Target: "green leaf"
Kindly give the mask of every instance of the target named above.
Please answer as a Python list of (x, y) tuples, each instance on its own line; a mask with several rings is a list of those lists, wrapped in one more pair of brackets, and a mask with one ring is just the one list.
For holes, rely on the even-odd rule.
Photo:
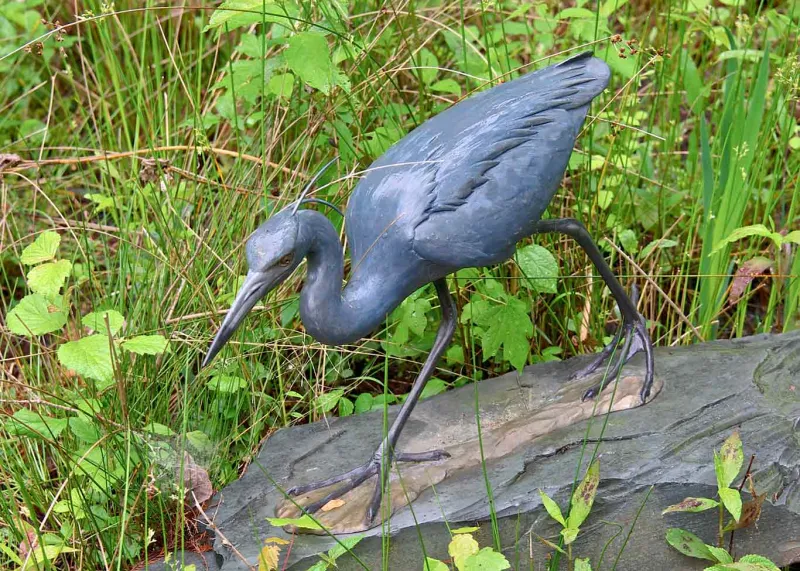
[(539, 488), (539, 493), (543, 504), (548, 514), (556, 521), (564, 527), (567, 527), (566, 522), (557, 503), (553, 500)]
[(638, 240), (634, 231), (630, 229), (624, 229), (618, 236), (620, 243), (626, 252), (630, 254), (635, 254), (637, 250), (638, 246)]
[(516, 254), (516, 261), (527, 279), (522, 280), (521, 284), (537, 292), (544, 293), (557, 293), (558, 264), (553, 255), (546, 249), (537, 245), (528, 245), (518, 250)]
[(339, 416), (343, 417), (352, 415), (354, 411), (354, 406), (353, 402), (349, 399), (345, 397), (341, 397), (338, 403), (339, 407)]
[(709, 551), (715, 558), (718, 562), (724, 564), (733, 562), (733, 559), (729, 553), (725, 549), (710, 545), (706, 543), (706, 546)]
[(667, 513), (684, 512), (688, 512), (693, 513), (700, 512), (717, 507), (719, 503), (713, 499), (698, 497), (688, 497), (679, 503), (668, 507), (662, 511), (662, 515)]
[(505, 360), (510, 362), (517, 370), (522, 370), (526, 363), (530, 352), (530, 344), (529, 340), (533, 333), (533, 327), (525, 303), (518, 299), (509, 297), (506, 304), (495, 309), (488, 322), (488, 328), (482, 336), (481, 341), (485, 360), (496, 355), (499, 349), (503, 347), (503, 356)]
[(321, 394), (314, 400), (315, 408), (318, 413), (326, 413), (332, 410), (338, 403), (344, 393), (344, 389), (337, 389)]
[(790, 232), (782, 238), (783, 243), (794, 243), (800, 245), (800, 230), (795, 230)]
[(715, 453), (714, 457), (715, 471), (719, 488), (725, 488), (730, 486), (742, 468), (744, 458), (741, 439), (737, 430), (732, 435), (727, 438), (723, 444), (719, 454)]
[(501, 571), (510, 568), (510, 564), (502, 554), (495, 551), (490, 547), (485, 547), (475, 554), (468, 557), (464, 562), (463, 571)]
[[(113, 310), (102, 310), (89, 313), (82, 317), (82, 325), (98, 333), (108, 334), (109, 327), (112, 335), (116, 335), (124, 325), (125, 319), (123, 315), (117, 311)], [(106, 324), (106, 315), (108, 318), (108, 327)]]
[(432, 52), (426, 48), (419, 50), (417, 64), (421, 69), (418, 70), (419, 76), (424, 84), (429, 85), (435, 80), (439, 72), (438, 68), (439, 64), (438, 60)]
[[(240, 27), (267, 22), (278, 22), (284, 25), (289, 25), (283, 8), (274, 4), (274, 0), (226, 0), (215, 10), (203, 31), (205, 32), (216, 29), (220, 33)], [(262, 9), (266, 3), (265, 14), (262, 14)]]
[(190, 445), (202, 453), (209, 454), (213, 453), (214, 449), (214, 444), (208, 435), (201, 431), (195, 430), (186, 433), (186, 438)]
[(440, 379), (436, 378), (430, 378), (426, 384), (420, 396), (420, 400), (423, 400), (432, 396), (445, 392), (448, 386), (446, 382)]
[(354, 405), (354, 409), (356, 414), (368, 412), (373, 409), (374, 398), (371, 394), (367, 393), (361, 393), (356, 399)]
[(304, 529), (319, 530), (323, 529), (321, 525), (313, 520), (310, 515), (306, 514), (298, 518), (266, 518), (269, 523), (274, 527), (293, 526)]
[(69, 428), (74, 435), (81, 440), (88, 443), (93, 443), (98, 441), (101, 436), (101, 431), (95, 424), (86, 418), (73, 417), (69, 419)]
[(113, 367), (109, 342), (107, 335), (95, 334), (78, 340), (68, 342), (60, 346), (57, 353), (58, 358), (62, 365), (84, 377), (97, 381), (96, 389), (101, 390), (111, 384), (113, 377)]
[(732, 516), (738, 522), (741, 515), (742, 505), (741, 497), (739, 491), (731, 488), (720, 488), (718, 492), (723, 504), (727, 510)]
[(667, 543), (677, 550), (685, 555), (696, 558), (708, 560), (716, 562), (716, 559), (708, 549), (705, 543), (695, 535), (687, 531), (676, 528), (669, 528), (666, 534), (666, 539)]
[(464, 563), (469, 557), (479, 552), (479, 546), (476, 540), (470, 534), (460, 534), (454, 536), (448, 546), (448, 553), (453, 558), (456, 568), (460, 571), (464, 571)]
[(583, 479), (573, 493), (570, 511), (567, 520), (567, 527), (576, 529), (580, 527), (590, 513), (599, 484), (599, 460), (594, 460), (588, 469)]
[(430, 89), (436, 92), (452, 94), (461, 97), (461, 86), (453, 79), (447, 78), (438, 81), (430, 85)]
[(365, 536), (361, 534), (358, 535), (339, 539), (339, 543), (332, 548), (327, 553), (329, 558), (334, 561), (344, 554), (352, 550)]
[(766, 569), (770, 571), (779, 571), (778, 567), (774, 562), (767, 558), (760, 555), (754, 554), (749, 554), (740, 558), (739, 562), (743, 563), (761, 565)]
[(163, 353), (166, 349), (168, 345), (168, 340), (159, 334), (154, 334), (150, 335), (141, 335), (132, 337), (125, 340), (121, 343), (122, 348), (133, 353), (141, 355), (157, 355)]
[(275, 75), (269, 79), (267, 92), (279, 98), (290, 99), (293, 92), (294, 76), (289, 73), (284, 74), (279, 74)]
[(337, 71), (331, 59), (327, 40), (320, 34), (309, 32), (302, 32), (290, 38), (287, 49), (283, 52), (286, 62), (291, 70), (304, 82), (328, 95), (333, 86), (337, 85)]
[(5, 421), (4, 426), (5, 430), (12, 436), (20, 436), (34, 438), (57, 438), (60, 434), (68, 425), (68, 419), (62, 419), (51, 417), (34, 412), (26, 408), (17, 411), (9, 418)]
[(480, 528), (476, 526), (470, 526), (466, 527), (463, 527), (449, 530), (452, 535), (463, 534), (470, 534), (475, 532), (479, 530)]
[(451, 571), (447, 565), (440, 561), (432, 558), (426, 557), (423, 567), (423, 571)]
[(562, 536), (566, 545), (568, 545), (575, 541), (579, 533), (579, 528), (573, 527), (565, 527), (560, 533)]
[(50, 300), (39, 294), (31, 294), (24, 297), (7, 315), (7, 326), (12, 333), (23, 336), (40, 335), (52, 332), (60, 329), (67, 323), (67, 315), (62, 298)]
[(52, 231), (46, 231), (39, 235), (34, 242), (26, 247), (23, 251), (20, 257), (20, 261), (26, 265), (34, 265), (46, 261), (52, 260), (55, 256), (61, 239), (60, 235)]
[(207, 385), (211, 390), (222, 393), (230, 394), (235, 393), (247, 387), (247, 383), (245, 379), (236, 376), (228, 375), (216, 375), (208, 381)]
[(31, 269), (27, 275), (28, 285), (33, 292), (43, 295), (49, 298), (53, 298), (58, 295), (71, 271), (72, 263), (66, 259), (53, 262), (48, 262), (37, 266)]
[(671, 248), (677, 246), (678, 242), (674, 240), (668, 239), (659, 239), (661, 240), (656, 240), (650, 243), (642, 250), (638, 256), (639, 259), (646, 259), (656, 248), (661, 249)]
[(715, 254), (728, 244), (749, 236), (757, 236), (768, 237), (774, 242), (776, 246), (780, 247), (783, 241), (783, 237), (779, 233), (773, 232), (768, 229), (762, 224), (758, 224), (737, 228), (726, 237), (715, 244), (710, 254)]
[(152, 421), (144, 426), (144, 431), (149, 433), (154, 434), (161, 436), (175, 436), (176, 433), (169, 427), (160, 423)]
[(576, 558), (574, 562), (574, 571), (593, 571), (590, 563), (589, 558)]

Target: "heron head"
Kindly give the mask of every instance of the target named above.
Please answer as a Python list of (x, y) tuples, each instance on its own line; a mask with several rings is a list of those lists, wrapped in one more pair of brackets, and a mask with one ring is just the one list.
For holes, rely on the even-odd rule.
[(246, 255), (248, 266), (248, 272), (203, 362), (203, 367), (211, 362), (235, 331), (255, 304), (291, 275), (303, 259), (303, 253), (298, 251), (298, 234), (299, 224), (298, 217), (292, 208), (286, 208), (270, 218), (256, 229), (248, 239), (246, 245)]

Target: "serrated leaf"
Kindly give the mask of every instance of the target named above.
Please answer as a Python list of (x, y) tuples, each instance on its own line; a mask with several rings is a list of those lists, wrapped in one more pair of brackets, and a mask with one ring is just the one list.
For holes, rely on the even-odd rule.
[(228, 375), (216, 375), (208, 381), (207, 386), (214, 391), (229, 394), (237, 392), (247, 387), (247, 383), (245, 379), (236, 376)]
[(462, 571), (502, 571), (510, 568), (510, 564), (504, 556), (500, 553), (496, 552), (493, 548), (485, 547), (475, 554), (468, 557), (464, 562)]
[(21, 436), (33, 438), (57, 438), (68, 425), (68, 419), (62, 419), (40, 414), (25, 408), (15, 412), (11, 417), (7, 419), (3, 425), (6, 431), (13, 436)]
[(331, 59), (327, 41), (324, 36), (311, 32), (303, 32), (291, 37), (288, 42), (288, 47), (283, 53), (286, 62), (291, 70), (304, 82), (328, 95), (333, 86), (337, 85), (338, 79), (337, 71)]
[(264, 545), (259, 552), (258, 563), (258, 571), (277, 571), (279, 565), (280, 547), (276, 545)]
[[(101, 310), (89, 313), (82, 317), (82, 325), (98, 333), (102, 333), (107, 334), (109, 327), (112, 335), (116, 335), (123, 326), (125, 321), (124, 315), (117, 311), (112, 309), (110, 310)], [(106, 315), (108, 318), (108, 327), (106, 324)]]
[(313, 520), (311, 516), (306, 514), (298, 518), (266, 518), (269, 523), (274, 527), (293, 526), (299, 528), (315, 530), (323, 529), (321, 525)]
[(711, 545), (707, 544), (705, 545), (714, 558), (720, 563), (724, 564), (733, 562), (733, 559), (729, 553), (725, 549)]
[(31, 294), (24, 297), (7, 315), (7, 326), (12, 333), (23, 336), (40, 335), (52, 332), (60, 329), (67, 323), (67, 314), (64, 308), (63, 299), (59, 298), (50, 300), (39, 294)]
[(762, 565), (770, 571), (779, 571), (778, 567), (774, 562), (767, 558), (760, 555), (754, 554), (749, 554), (740, 558), (739, 562), (745, 563)]
[(688, 497), (681, 501), (680, 503), (672, 505), (663, 510), (662, 514), (681, 512), (688, 512), (693, 513), (700, 512), (717, 507), (720, 504), (715, 500), (707, 498), (697, 497)]
[(440, 561), (432, 558), (426, 557), (423, 567), (423, 571), (451, 571), (447, 565)]
[(496, 355), (498, 351), (502, 346), (504, 359), (508, 361), (518, 370), (522, 370), (526, 363), (530, 352), (530, 344), (529, 340), (533, 333), (533, 327), (524, 302), (515, 298), (509, 297), (506, 304), (495, 309), (487, 320), (488, 327), (481, 337), (481, 342), (484, 360)]
[(101, 390), (111, 384), (113, 377), (113, 367), (109, 342), (107, 335), (96, 334), (76, 340), (68, 342), (60, 346), (57, 353), (58, 358), (62, 365), (84, 377), (97, 381), (96, 388)]
[(33, 292), (43, 295), (49, 298), (53, 298), (58, 295), (71, 271), (72, 263), (67, 260), (59, 260), (54, 262), (48, 262), (37, 266), (31, 269), (27, 275), (27, 281), (28, 285)]
[(540, 246), (533, 244), (517, 250), (516, 260), (526, 279), (521, 280), (521, 284), (537, 292), (544, 293), (557, 293), (558, 264), (551, 252)]
[(574, 571), (593, 571), (590, 563), (589, 558), (576, 558), (574, 562)]
[(58, 233), (51, 231), (46, 231), (39, 235), (34, 242), (26, 247), (23, 251), (20, 257), (20, 261), (26, 265), (34, 265), (42, 262), (51, 260), (55, 257), (61, 238)]
[(591, 510), (599, 484), (599, 460), (594, 460), (588, 469), (583, 479), (573, 493), (570, 511), (567, 520), (567, 527), (576, 529), (580, 527), (588, 516)]
[(548, 514), (565, 528), (567, 526), (566, 522), (557, 503), (553, 500), (539, 488), (539, 493), (543, 504)]
[(666, 539), (667, 543), (677, 550), (685, 555), (692, 557), (716, 562), (716, 558), (711, 553), (704, 542), (695, 535), (688, 531), (676, 528), (669, 528), (666, 534)]
[(448, 553), (453, 559), (456, 567), (459, 571), (463, 571), (464, 563), (469, 557), (479, 552), (479, 546), (476, 540), (470, 534), (460, 534), (453, 537), (448, 546)]
[(720, 488), (718, 491), (723, 504), (727, 510), (733, 517), (738, 522), (741, 516), (742, 508), (742, 501), (739, 491), (731, 488)]
[(157, 355), (163, 353), (166, 349), (168, 345), (168, 340), (159, 334), (154, 334), (150, 335), (141, 335), (132, 337), (125, 340), (121, 343), (122, 348), (133, 353), (141, 355)]

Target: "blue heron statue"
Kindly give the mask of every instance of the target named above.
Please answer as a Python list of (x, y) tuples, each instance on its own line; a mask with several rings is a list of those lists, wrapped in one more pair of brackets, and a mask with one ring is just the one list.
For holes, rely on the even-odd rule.
[[(340, 483), (333, 492), (304, 508), (311, 513), (375, 476), (375, 488), (366, 516), (368, 526), (374, 521), (382, 499), (391, 462), (431, 462), (447, 457), (445, 451), (405, 454), (395, 449), (401, 433), (437, 363), (451, 341), (457, 321), (456, 305), (448, 290), (446, 276), (462, 268), (492, 266), (513, 257), (517, 241), (537, 233), (562, 233), (575, 239), (594, 264), (617, 302), (623, 320), (613, 341), (573, 377), (592, 374), (613, 354), (610, 379), (635, 352), (644, 351), (647, 371), (640, 397), (645, 402), (653, 381), (652, 345), (644, 320), (612, 272), (585, 227), (574, 219), (540, 219), (558, 187), (591, 101), (606, 87), (610, 74), (606, 63), (585, 53), (471, 96), (422, 124), (377, 159), (352, 192), (344, 218), (351, 256), (351, 272), (345, 287), (342, 246), (332, 223), (318, 211), (298, 208), (303, 203), (320, 200), (301, 198), (260, 225), (246, 242), (246, 257), (250, 269), (204, 360), (204, 366), (214, 358), (258, 300), (290, 276), (305, 258), (308, 272), (300, 298), (300, 315), (307, 332), (323, 344), (340, 345), (356, 342), (378, 328), (390, 312), (418, 288), (433, 282), (443, 314), (433, 346), (386, 437), (365, 464), (326, 480), (293, 487), (286, 492), (293, 497)], [(585, 394), (590, 398), (603, 389), (602, 381)], [(624, 335), (622, 348), (614, 352)]]

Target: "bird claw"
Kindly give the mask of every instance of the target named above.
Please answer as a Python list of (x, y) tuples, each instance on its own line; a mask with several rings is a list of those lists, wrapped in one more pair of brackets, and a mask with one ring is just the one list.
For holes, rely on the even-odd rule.
[(652, 344), (646, 326), (646, 322), (643, 316), (637, 315), (635, 321), (625, 321), (618, 330), (613, 339), (588, 365), (574, 373), (571, 377), (572, 379), (585, 377), (597, 371), (609, 357), (617, 351), (618, 344), (624, 335), (623, 345), (608, 368), (600, 382), (587, 390), (583, 395), (582, 400), (596, 397), (608, 383), (610, 379), (616, 378), (623, 366), (638, 352), (644, 352), (646, 357), (646, 371), (644, 383), (640, 395), (643, 404), (649, 396), (653, 382), (654, 368), (652, 350)]
[[(319, 500), (301, 508), (304, 513), (313, 514), (330, 502), (339, 498), (353, 490), (372, 477), (381, 474), (381, 469), (385, 461), (380, 448), (367, 463), (343, 474), (316, 482), (292, 487), (285, 492), (290, 496), (298, 496), (343, 482), (347, 482)], [(394, 460), (398, 462), (430, 462), (449, 458), (450, 454), (442, 450), (435, 450), (427, 452), (411, 453), (398, 453), (394, 455)], [(382, 483), (382, 478), (378, 477), (376, 481), (374, 491), (366, 513), (366, 524), (371, 525), (379, 511), (385, 487)], [(391, 459), (390, 457), (383, 480), (388, 480), (388, 470)]]

